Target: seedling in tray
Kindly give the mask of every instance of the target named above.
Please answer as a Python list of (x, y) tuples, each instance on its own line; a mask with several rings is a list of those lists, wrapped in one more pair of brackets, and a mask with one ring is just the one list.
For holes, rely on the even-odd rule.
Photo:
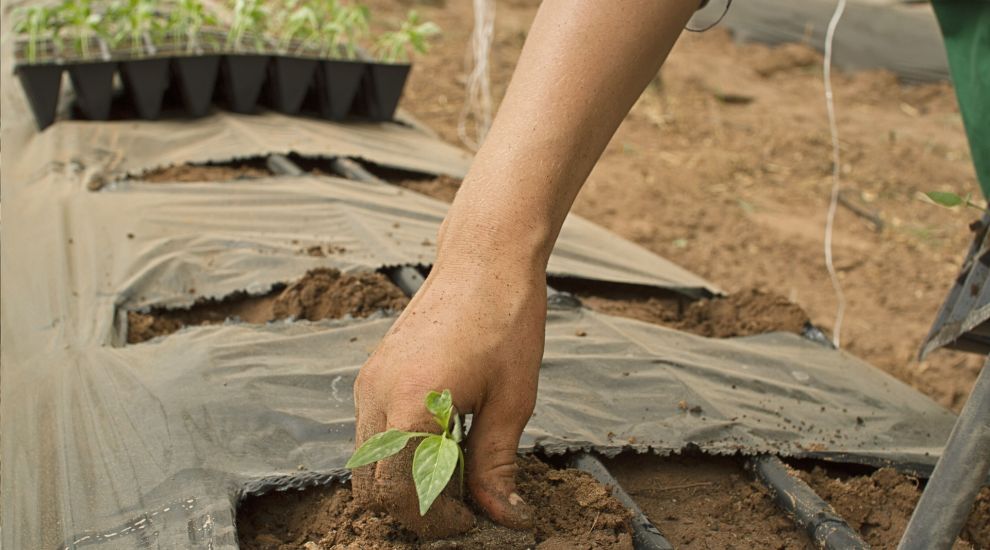
[(109, 48), (116, 44), (118, 38), (111, 28), (113, 23), (121, 16), (122, 9), (117, 6), (109, 6), (104, 14), (93, 10), (93, 3), (89, 0), (66, 0), (55, 9), (63, 28), (71, 35), (72, 41), (77, 54), (84, 59), (90, 58), (90, 44), (93, 39), (98, 40), (101, 50), (102, 59), (108, 59), (110, 55)]
[(392, 120), (410, 70), (409, 60), (414, 53), (426, 53), (429, 48), (428, 39), (441, 31), (434, 23), (421, 21), (417, 11), (410, 10), (407, 17), (398, 30), (382, 34), (376, 44), (375, 50), (378, 57), (382, 62), (370, 65), (367, 77), (367, 82), (364, 87), (363, 106), (369, 118), (373, 120)]
[(410, 10), (406, 20), (401, 25), (399, 30), (383, 33), (377, 42), (378, 58), (387, 63), (408, 63), (413, 53), (426, 54), (429, 49), (428, 39), (440, 33), (440, 29), (435, 23), (420, 20), (419, 13), (415, 10)]
[[(459, 469), (461, 485), (463, 489), (464, 463), (464, 454), (459, 444), (464, 436), (459, 416), (454, 414), (452, 398), (449, 389), (440, 393), (433, 391), (426, 395), (425, 406), (443, 430), (441, 434), (421, 432), (409, 432), (393, 429), (374, 435), (363, 443), (347, 462), (346, 467), (351, 469), (365, 466), (384, 459), (401, 451), (412, 438), (423, 438), (416, 449), (412, 464), (412, 474), (418, 497), (420, 514), (424, 516), (435, 500), (445, 488), (454, 472), (455, 468)], [(453, 428), (451, 429), (451, 417), (453, 417)]]
[(352, 60), (357, 58), (357, 49), (359, 41), (369, 33), (370, 10), (366, 6), (359, 4), (351, 5), (337, 5), (321, 30), (323, 50), (322, 55), (329, 58), (336, 57), (343, 53), (346, 59)]
[(13, 29), (16, 33), (27, 36), (27, 61), (32, 64), (38, 62), (38, 47), (44, 41), (51, 40), (57, 53), (61, 48), (61, 42), (59, 38), (59, 28), (61, 24), (56, 10), (46, 6), (37, 5), (20, 8), (15, 12), (16, 21)]
[(320, 22), (317, 38), (320, 46), (320, 55), (323, 59), (316, 72), (316, 87), (321, 115), (326, 119), (337, 120), (345, 118), (350, 111), (366, 69), (365, 64), (357, 59), (357, 50), (359, 41), (368, 34), (370, 15), (368, 8), (360, 4), (343, 5), (335, 0), (314, 0)]
[[(201, 32), (204, 26), (214, 26), (218, 24), (216, 17), (205, 9), (203, 3), (199, 0), (179, 0), (170, 13), (167, 24), (167, 33), (175, 43), (185, 42), (185, 53), (200, 53), (204, 47), (201, 41)], [(216, 47), (215, 43), (210, 46)]]
[(249, 37), (253, 40), (254, 51), (261, 52), (265, 46), (263, 35), (266, 25), (268, 14), (261, 0), (235, 0), (233, 8), (233, 21), (227, 37), (226, 49), (236, 51), (243, 51), (245, 38)]
[[(224, 47), (230, 52), (223, 58), (222, 69), (223, 81), (228, 103), (231, 110), (242, 113), (250, 113), (255, 111), (258, 98), (264, 82), (269, 60), (268, 56), (260, 55), (265, 46), (262, 33), (265, 29), (268, 14), (260, 0), (234, 0), (233, 5), (233, 22)], [(244, 42), (246, 37), (251, 37), (254, 48), (251, 52), (245, 51)]]

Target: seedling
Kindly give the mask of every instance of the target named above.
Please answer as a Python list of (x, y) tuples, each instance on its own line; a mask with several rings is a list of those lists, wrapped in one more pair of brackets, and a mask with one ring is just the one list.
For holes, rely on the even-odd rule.
[(419, 13), (415, 10), (410, 10), (406, 20), (402, 24), (399, 30), (383, 33), (376, 43), (376, 50), (379, 58), (386, 63), (408, 63), (412, 53), (426, 54), (429, 49), (428, 39), (440, 33), (440, 28), (434, 23), (428, 21), (424, 22), (420, 21)]
[[(335, 23), (339, 30), (329, 44), (335, 54), (343, 49), (347, 59), (356, 59), (359, 39), (367, 35), (369, 31), (370, 12), (367, 6), (358, 3), (339, 7), (335, 15)], [(333, 55), (328, 52), (328, 56)]]
[(292, 48), (293, 42), (297, 43), (296, 52), (302, 51), (316, 37), (319, 26), (320, 17), (314, 6), (306, 4), (300, 5), (296, 2), (290, 2), (283, 13), (289, 13), (280, 26), (279, 39), (279, 51), (287, 52)]
[(155, 51), (154, 42), (160, 42), (165, 30), (162, 19), (156, 12), (157, 0), (126, 0), (117, 14), (119, 18), (119, 27), (116, 37), (118, 41), (124, 38), (129, 38), (132, 54), (138, 57), (146, 52), (153, 55)]
[[(443, 430), (441, 434), (421, 432), (409, 432), (393, 429), (374, 435), (363, 443), (350, 458), (345, 466), (350, 469), (361, 467), (384, 459), (401, 451), (412, 438), (423, 438), (415, 452), (412, 465), (412, 473), (418, 496), (420, 514), (424, 515), (449, 482), (455, 468), (459, 468), (461, 486), (463, 490), (464, 464), (464, 454), (459, 444), (463, 438), (463, 431), (459, 416), (453, 413), (453, 402), (450, 390), (444, 390), (441, 394), (433, 390), (427, 394), (425, 402), (427, 409)], [(450, 428), (452, 415), (454, 428)]]
[(962, 205), (986, 212), (985, 208), (971, 201), (972, 195), (968, 194), (964, 197), (952, 192), (932, 191), (925, 193), (927, 197), (937, 204), (944, 207), (951, 208)]
[(37, 63), (38, 43), (45, 39), (51, 39), (57, 51), (61, 49), (61, 43), (58, 37), (58, 29), (60, 25), (56, 10), (46, 6), (34, 5), (26, 7), (19, 8), (15, 14), (17, 20), (13, 30), (20, 34), (26, 34), (28, 38), (27, 47), (27, 58), (30, 63)]
[(264, 47), (263, 34), (268, 14), (262, 0), (234, 0), (233, 13), (233, 22), (227, 36), (226, 45), (227, 50), (242, 50), (244, 38), (249, 34), (253, 39), (255, 50), (261, 52)]
[[(109, 10), (113, 13), (102, 14), (93, 12), (91, 0), (66, 0), (56, 8), (59, 19), (66, 29), (71, 33), (75, 49), (82, 58), (89, 58), (89, 48), (90, 40), (95, 37), (104, 40), (105, 45), (115, 43), (115, 38), (110, 31), (110, 21), (116, 18), (116, 10)], [(109, 52), (104, 51), (105, 56), (109, 55)]]
[(178, 42), (185, 40), (185, 49), (187, 53), (198, 52), (201, 48), (199, 36), (203, 27), (207, 25), (217, 25), (216, 17), (205, 9), (203, 3), (199, 0), (179, 0), (169, 15), (167, 26), (167, 31), (174, 41)]

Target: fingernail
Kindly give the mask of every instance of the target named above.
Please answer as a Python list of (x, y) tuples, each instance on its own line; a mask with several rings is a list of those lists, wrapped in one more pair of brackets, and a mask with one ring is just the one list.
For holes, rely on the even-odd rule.
[(514, 507), (518, 506), (520, 504), (525, 504), (524, 500), (515, 492), (511, 492), (508, 498), (508, 502)]

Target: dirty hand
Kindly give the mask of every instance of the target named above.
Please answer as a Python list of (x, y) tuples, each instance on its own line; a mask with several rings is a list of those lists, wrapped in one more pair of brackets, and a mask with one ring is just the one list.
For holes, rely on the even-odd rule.
[[(520, 435), (531, 415), (536, 401), (538, 373), (543, 351), (546, 314), (545, 267), (535, 270), (515, 262), (506, 266), (507, 253), (491, 259), (475, 250), (461, 254), (442, 251), (429, 277), (358, 374), (354, 389), (357, 419), (357, 447), (372, 435), (390, 429), (437, 432), (437, 428), (423, 402), (428, 391), (450, 389), (459, 414), (474, 414), (465, 443), (466, 484), (475, 501), (496, 522), (515, 528), (526, 528), (531, 522), (532, 511), (515, 492), (515, 459)], [(440, 538), (466, 531), (474, 525), (474, 516), (456, 497), (456, 480), (434, 503), (425, 517), (421, 517), (410, 465), (417, 443), (415, 439), (398, 455), (353, 471), (354, 496), (373, 506), (388, 511), (406, 527), (423, 537)]]

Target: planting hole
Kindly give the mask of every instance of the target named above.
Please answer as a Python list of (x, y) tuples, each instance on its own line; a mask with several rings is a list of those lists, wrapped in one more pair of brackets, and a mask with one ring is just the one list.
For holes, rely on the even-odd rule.
[(316, 321), (349, 316), (363, 318), (380, 311), (400, 311), (409, 301), (400, 289), (379, 273), (344, 274), (333, 268), (318, 268), (310, 271), (302, 278), (288, 285), (278, 285), (268, 293), (260, 296), (251, 296), (244, 292), (237, 292), (221, 299), (201, 299), (188, 309), (152, 308), (149, 312), (127, 311), (127, 343), (134, 344), (173, 333), (187, 326), (221, 324), (229, 320), (258, 324), (287, 319)]
[(237, 521), (240, 548), (247, 550), (258, 550), (290, 547), (297, 548), (532, 548), (570, 548), (631, 549), (630, 513), (610, 495), (610, 489), (596, 481), (587, 473), (572, 469), (558, 469), (532, 456), (519, 458), (518, 492), (535, 510), (535, 526), (533, 530), (516, 531), (495, 525), (476, 509), (476, 527), (464, 535), (430, 543), (420, 541), (387, 514), (367, 510), (353, 499), (348, 485), (338, 484), (327, 487), (315, 487), (302, 491), (276, 492), (246, 499), (238, 508)]
[(810, 322), (808, 315), (798, 306), (780, 295), (755, 289), (748, 289), (726, 296), (692, 301), (687, 297), (672, 291), (643, 286), (618, 284), (567, 278), (550, 278), (549, 284), (555, 289), (569, 292), (579, 298), (584, 306), (601, 313), (634, 319), (708, 337), (723, 338), (752, 335), (778, 331), (803, 334)]
[(273, 175), (261, 156), (224, 162), (197, 164), (183, 164), (154, 169), (133, 178), (140, 181), (156, 183), (216, 182), (244, 180), (268, 177)]
[(785, 513), (777, 508), (767, 490), (744, 470), (742, 458), (733, 457), (715, 457), (698, 453), (663, 458), (652, 455), (636, 455), (624, 454), (606, 463), (607, 467), (661, 533), (677, 548), (759, 548), (806, 549), (814, 548), (807, 536)]

